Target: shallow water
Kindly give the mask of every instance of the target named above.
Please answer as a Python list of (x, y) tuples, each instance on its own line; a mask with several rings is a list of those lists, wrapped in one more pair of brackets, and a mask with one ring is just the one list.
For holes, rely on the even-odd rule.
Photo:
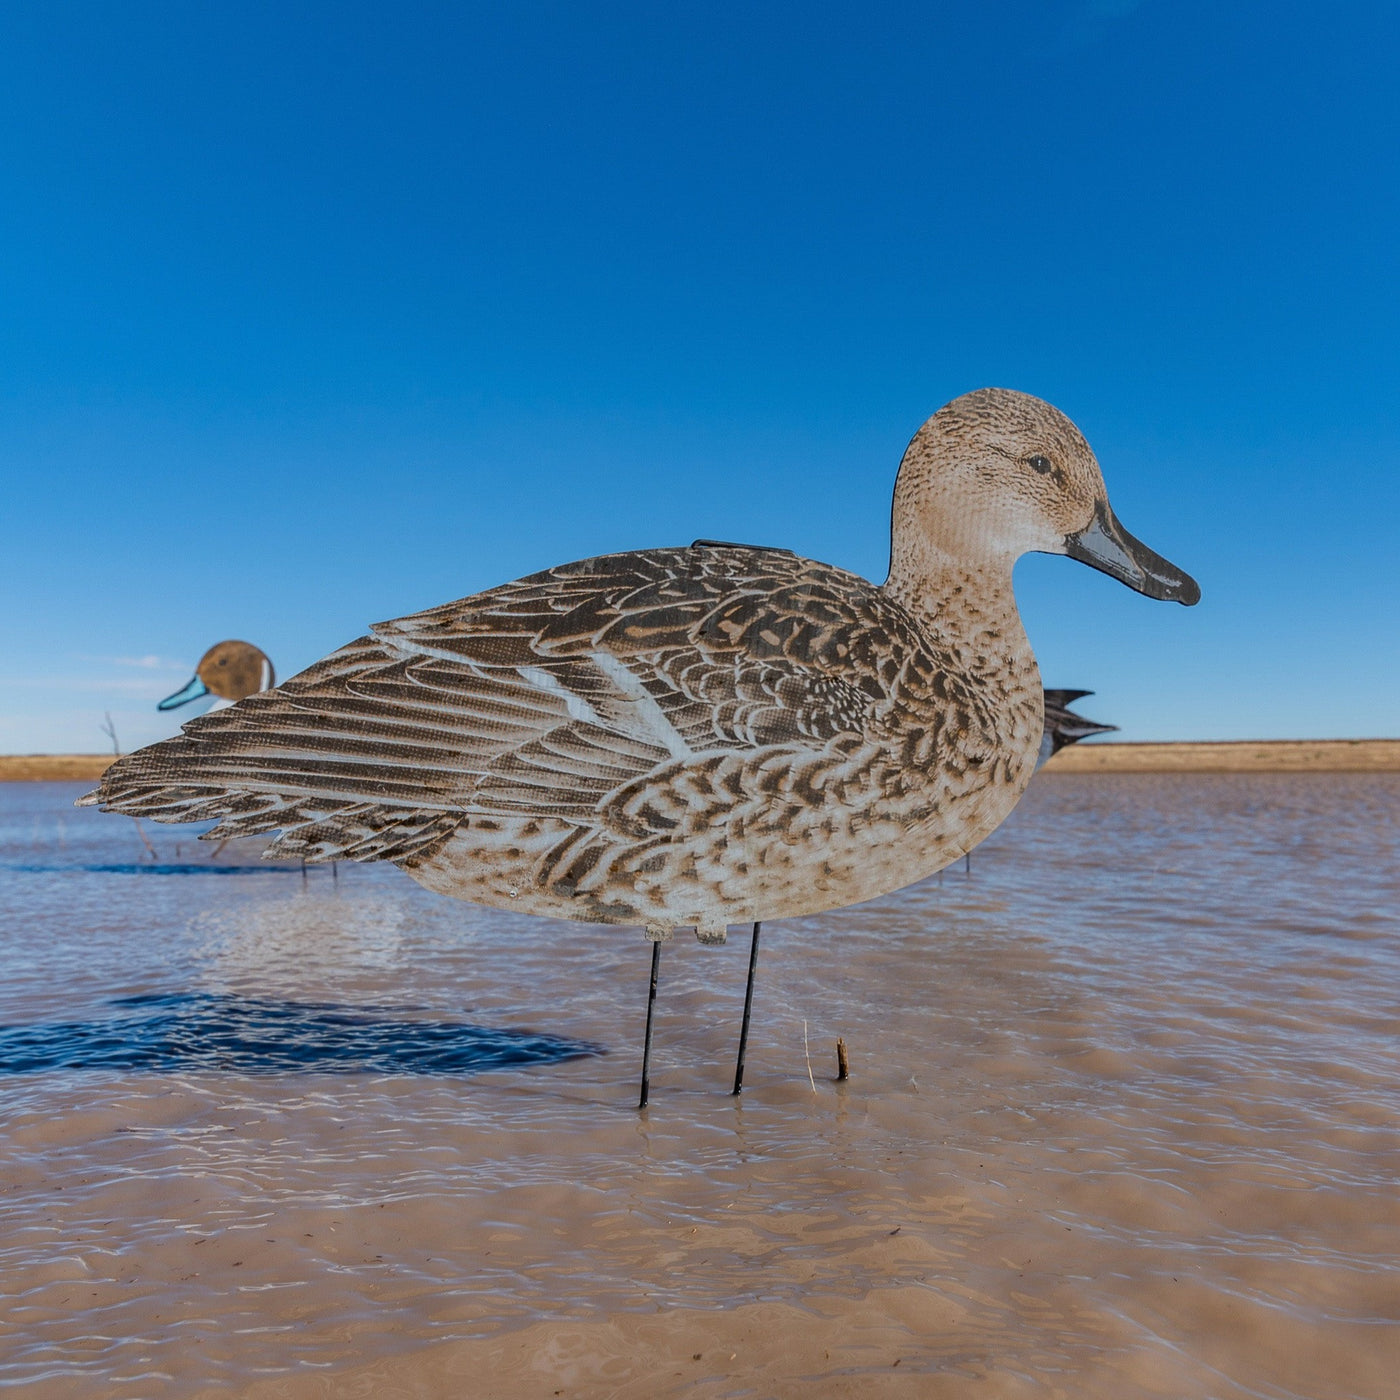
[[(1379, 1397), (1400, 1394), (1400, 779), (1393, 775), (1042, 776), (1009, 823), (958, 870), (857, 910), (765, 927), (744, 1096), (729, 1098), (748, 938), (713, 951), (682, 940), (663, 948), (651, 1109), (634, 1109), (649, 956), (639, 933), (528, 920), (435, 898), (390, 868), (268, 869), (230, 847), (215, 866), (186, 830), (147, 826), (153, 861), (127, 819), (70, 808), (82, 785), (0, 784), (0, 1278), (0, 1380), (53, 1396), (756, 1396)], [(850, 1046), (852, 1079), (834, 1083), (836, 1037)]]

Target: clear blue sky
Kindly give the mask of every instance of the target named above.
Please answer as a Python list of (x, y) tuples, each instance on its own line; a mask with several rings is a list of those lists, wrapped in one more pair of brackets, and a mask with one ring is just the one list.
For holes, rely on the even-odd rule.
[(4, 466), (0, 751), (97, 751), (107, 710), (127, 748), (175, 729), (152, 708), (214, 640), (239, 635), (264, 645), (285, 677), (382, 619), (441, 602), (567, 558), (707, 536), (781, 545), (884, 578), (889, 490), (904, 443), (949, 397), (986, 383), (1026, 389), (1062, 406), (1089, 435), (1125, 525), (1202, 582), (1195, 610), (1149, 602), (1069, 560), (1034, 557), (1018, 569), (1018, 591), (1047, 684), (1096, 689), (1085, 711), (1140, 739), (1400, 734), (1397, 597), (1400, 429), (1400, 97), (1397, 5), (1126, 0), (887, 4), (70, 4), (13, 0), (0, 11), (0, 453)]

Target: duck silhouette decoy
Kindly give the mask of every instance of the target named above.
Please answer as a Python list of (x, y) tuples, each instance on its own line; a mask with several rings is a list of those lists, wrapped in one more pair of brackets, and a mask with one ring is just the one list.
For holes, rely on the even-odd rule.
[(209, 838), (279, 833), (268, 856), (391, 861), (429, 889), (482, 904), (577, 921), (641, 925), (654, 942), (641, 1093), (645, 1104), (660, 940), (691, 926), (703, 943), (721, 943), (730, 923), (753, 926), (735, 1092), (740, 1092), (760, 923), (866, 901), (924, 878), (960, 857), (1008, 816), (1032, 777), (1043, 736), (1042, 684), (1011, 588), (1015, 559), (1030, 551), (1068, 555), (1152, 598), (1194, 605), (1200, 590), (1188, 576), (1129, 534), (1112, 513), (1097, 460), (1077, 426), (1051, 405), (1015, 390), (983, 389), (953, 400), (922, 425), (905, 452), (894, 489), (890, 573), (883, 585), (781, 549), (704, 543), (615, 554), (559, 566), (430, 610), (382, 624), (278, 687), (186, 723), (182, 734), (120, 759), (81, 803), (169, 822), (219, 820)]
[(1044, 711), (1043, 735), (1036, 767), (1041, 766), (1062, 749), (1092, 735), (1109, 732), (1117, 732), (1119, 726), (1092, 721), (1074, 712), (1071, 707), (1077, 700), (1094, 695), (1093, 691), (1068, 689), (1047, 689), (1043, 691)]
[(241, 640), (225, 640), (210, 648), (198, 663), (194, 677), (180, 690), (159, 702), (157, 708), (162, 711), (172, 710), (209, 694), (227, 703), (236, 702), (275, 685), (275, 673), (270, 659), (256, 646)]

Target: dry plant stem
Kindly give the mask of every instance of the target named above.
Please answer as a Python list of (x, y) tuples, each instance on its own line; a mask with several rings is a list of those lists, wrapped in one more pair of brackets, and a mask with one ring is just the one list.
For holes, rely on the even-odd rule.
[(147, 837), (138, 818), (132, 818), (138, 836), (149, 853), (153, 861), (159, 861), (158, 853), (153, 845)]
[[(112, 745), (114, 756), (121, 757), (121, 752), (119, 742), (111, 716), (109, 712), (104, 712), (104, 722), (100, 727), (108, 737)], [(147, 837), (138, 819), (133, 816), (132, 820), (139, 838), (154, 862), (159, 860), (158, 854), (153, 845)]]
[(803, 1026), (804, 1040), (804, 1054), (809, 1080), (813, 1093), (816, 1093), (815, 1083), (812, 1069), (808, 1039), (808, 1031), (807, 1022), (804, 1018)]

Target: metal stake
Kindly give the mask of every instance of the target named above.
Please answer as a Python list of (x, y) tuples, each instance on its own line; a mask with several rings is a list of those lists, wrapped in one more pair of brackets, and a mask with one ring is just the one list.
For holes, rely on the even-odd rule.
[(734, 1097), (742, 1092), (742, 1086), (747, 1043), (749, 1033), (756, 967), (758, 954), (761, 923), (756, 921), (752, 927), (752, 937), (746, 993), (733, 1092)]
[(653, 1022), (658, 980), (660, 941), (656, 940), (652, 945), (650, 977), (642, 1069), (639, 1110), (647, 1106), (649, 1094), (649, 1083), (653, 1030)]

